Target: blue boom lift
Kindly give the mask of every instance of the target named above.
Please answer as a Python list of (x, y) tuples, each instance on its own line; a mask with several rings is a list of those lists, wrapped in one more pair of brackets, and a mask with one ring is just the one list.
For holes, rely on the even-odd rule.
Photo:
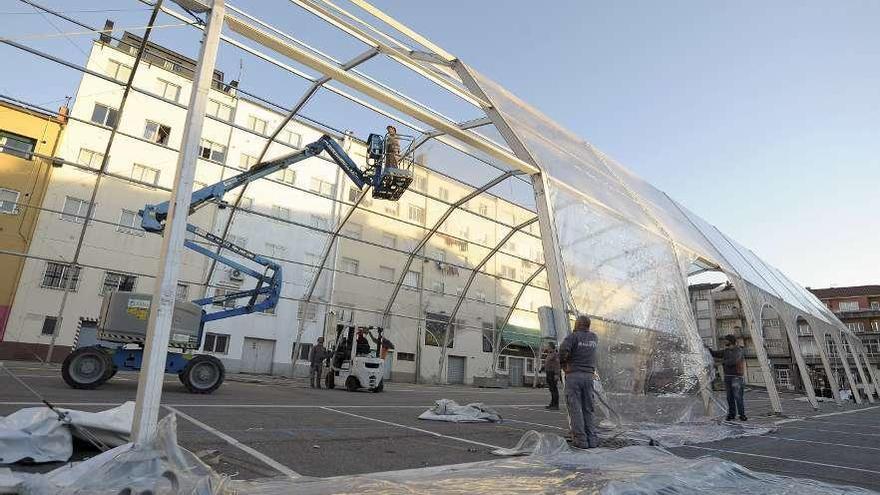
[[(187, 238), (185, 246), (256, 280), (255, 288), (190, 301), (178, 301), (175, 307), (169, 346), (175, 349), (168, 352), (165, 372), (176, 374), (191, 393), (211, 393), (222, 384), (225, 374), (223, 363), (212, 355), (190, 353), (201, 347), (203, 328), (206, 322), (267, 310), (277, 305), (282, 285), (282, 268), (276, 262), (247, 250), (192, 224), (187, 224), (188, 232), (201, 239), (201, 244)], [(373, 198), (396, 201), (401, 197), (413, 180), (411, 171), (399, 166), (399, 139), (404, 136), (370, 134), (367, 143), (367, 161), (365, 170), (361, 170), (336, 141), (326, 135), (297, 152), (255, 165), (247, 171), (193, 192), (189, 214), (212, 202), (224, 209), (227, 205), (223, 198), (227, 192), (324, 152), (337, 164), (359, 189), (370, 185)], [(105, 296), (99, 320), (98, 332), (99, 344), (78, 348), (63, 361), (62, 377), (69, 386), (79, 389), (94, 389), (110, 379), (119, 369), (136, 371), (141, 369), (151, 295), (117, 291)], [(170, 204), (166, 202), (146, 206), (139, 212), (142, 230), (162, 235)], [(224, 249), (260, 267), (261, 272), (220, 254)], [(226, 307), (227, 302), (245, 299), (245, 305), (238, 307)], [(217, 254), (202, 244), (223, 248)], [(205, 309), (217, 306), (225, 308), (210, 312)]]

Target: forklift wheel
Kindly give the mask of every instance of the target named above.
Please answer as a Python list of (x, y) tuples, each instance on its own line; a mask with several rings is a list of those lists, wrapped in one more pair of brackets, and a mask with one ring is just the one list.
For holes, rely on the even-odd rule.
[(384, 380), (380, 380), (379, 384), (372, 390), (375, 393), (379, 393), (383, 391), (384, 389)]
[(90, 346), (77, 349), (66, 357), (62, 365), (62, 377), (69, 386), (76, 389), (93, 389), (101, 385), (112, 376), (112, 363), (109, 355), (99, 347)]
[(357, 391), (360, 387), (360, 386), (359, 382), (357, 378), (353, 376), (349, 376), (347, 379), (345, 384), (348, 391), (353, 392)]
[(330, 370), (325, 379), (325, 384), (326, 388), (330, 389), (334, 389), (335, 385), (334, 374), (332, 370)]
[(225, 368), (220, 360), (213, 356), (207, 355), (197, 355), (190, 359), (182, 372), (178, 375), (180, 380), (190, 393), (205, 394), (209, 394), (216, 390), (223, 383), (225, 376)]

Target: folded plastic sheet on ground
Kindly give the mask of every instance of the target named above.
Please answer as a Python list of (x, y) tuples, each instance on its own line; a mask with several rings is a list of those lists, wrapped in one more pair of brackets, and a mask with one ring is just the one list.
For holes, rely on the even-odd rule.
[(627, 428), (618, 429), (614, 435), (641, 443), (653, 441), (656, 445), (667, 447), (674, 447), (689, 444), (696, 444), (712, 442), (727, 439), (762, 435), (773, 432), (775, 428), (767, 426), (754, 426), (738, 423), (705, 421), (697, 422), (666, 424), (640, 423)]
[(59, 418), (59, 414), (46, 407), (36, 407), (22, 409), (0, 419), (0, 463), (12, 463), (27, 459), (37, 462), (67, 461), (73, 453), (72, 437), (78, 434), (77, 430), (70, 427), (71, 424), (86, 429), (110, 447), (126, 443), (130, 434), (133, 415), (134, 402), (127, 402), (120, 406), (96, 413), (58, 408), (64, 418)]
[(452, 422), (460, 423), (465, 422), (499, 422), (502, 418), (497, 412), (481, 403), (472, 403), (465, 405), (460, 405), (453, 400), (445, 399), (441, 399), (436, 401), (434, 406), (420, 415), (418, 419)]
[(227, 490), (228, 478), (214, 472), (192, 453), (178, 446), (176, 435), (176, 419), (172, 413), (159, 421), (157, 437), (150, 445), (137, 449), (130, 443), (124, 444), (85, 461), (62, 467), (45, 474), (19, 474), (21, 481), (17, 491), (22, 495), (115, 495), (128, 493), (132, 494), (177, 495), (218, 495), (236, 492)]
[(290, 493), (317, 495), (345, 493), (372, 494), (407, 493), (448, 495), (453, 494), (486, 494), (553, 493), (621, 495), (666, 493), (670, 494), (761, 495), (769, 493), (784, 495), (834, 495), (875, 493), (864, 489), (833, 485), (815, 481), (754, 472), (732, 462), (712, 457), (689, 459), (679, 457), (659, 447), (633, 446), (615, 450), (599, 449), (580, 451), (569, 449), (559, 436), (529, 432), (519, 447), (534, 454), (473, 463), (314, 480), (264, 480), (231, 483), (229, 488), (253, 495), (277, 495)]

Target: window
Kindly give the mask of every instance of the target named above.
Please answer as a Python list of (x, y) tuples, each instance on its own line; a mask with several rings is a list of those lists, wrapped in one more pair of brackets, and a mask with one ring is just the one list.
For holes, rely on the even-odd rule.
[(301, 146), (302, 136), (299, 134), (289, 130), (283, 129), (278, 136), (278, 140), (285, 143), (290, 144), (291, 146), (299, 148)]
[(19, 192), (11, 189), (0, 188), (0, 213), (14, 215), (18, 213), (18, 202), (20, 194)]
[(176, 299), (181, 300), (188, 300), (189, 294), (189, 286), (186, 284), (178, 283), (176, 290)]
[(839, 311), (859, 311), (859, 301), (839, 301)]
[(157, 185), (160, 173), (160, 170), (140, 164), (135, 163), (132, 167), (131, 177), (133, 180), (148, 184)]
[(327, 230), (327, 221), (324, 217), (317, 215), (310, 215), (310, 222), (313, 228), (324, 230)]
[(310, 304), (303, 301), (300, 301), (297, 314), (297, 319), (302, 320), (305, 312), (305, 319), (308, 321), (317, 321), (317, 304)]
[(143, 236), (144, 232), (140, 227), (140, 223), (139, 218), (136, 212), (130, 210), (122, 209), (117, 230), (119, 232), (131, 235)]
[(0, 152), (10, 154), (28, 160), (32, 159), (32, 153), (35, 151), (36, 141), (37, 140), (30, 138), (5, 131), (0, 131)]
[(486, 302), (486, 296), (485, 292), (481, 289), (477, 289), (475, 292), (475, 299), (481, 302)]
[(478, 213), (482, 216), (488, 216), (488, 205), (480, 203), (478, 207)]
[(425, 223), (425, 212), (424, 208), (419, 207), (415, 205), (409, 204), (408, 216), (409, 220), (411, 220), (420, 223)]
[(341, 271), (357, 275), (359, 272), (359, 261), (352, 258), (343, 257), (341, 261)]
[[(168, 60), (163, 60), (163, 68), (169, 71), (171, 71), (175, 70), (176, 66), (172, 61)], [(135, 48), (133, 54), (137, 54), (137, 49)]]
[(238, 208), (246, 210), (253, 210), (254, 200), (252, 197), (246, 197), (246, 196), (241, 198)]
[(61, 217), (62, 220), (75, 222), (76, 223), (83, 223), (86, 215), (88, 214), (89, 202), (78, 198), (67, 196), (64, 205)]
[(349, 187), (348, 196), (348, 201), (352, 203), (356, 202), (359, 196), (361, 191), (356, 187), (352, 186)]
[(265, 134), (267, 126), (267, 121), (262, 119), (257, 118), (256, 116), (250, 115), (247, 121), (247, 128), (248, 128), (260, 134)]
[(100, 169), (102, 163), (104, 158), (103, 154), (89, 149), (81, 148), (79, 154), (77, 162), (82, 165), (95, 169)]
[[(300, 347), (300, 354), (298, 360), (308, 361), (310, 356), (313, 344), (309, 343), (302, 343)], [(295, 345), (293, 350), (292, 348), (292, 353), (295, 349)]]
[(273, 258), (280, 258), (284, 256), (286, 251), (286, 247), (282, 245), (268, 242), (265, 244), (266, 248), (266, 255)]
[(498, 358), (497, 369), (500, 370), (506, 370), (507, 368), (507, 357), (499, 354)]
[(228, 352), (229, 335), (212, 333), (207, 332), (204, 339), (203, 351), (224, 354)]
[[(275, 315), (277, 306), (277, 299), (275, 305), (265, 308), (260, 311), (261, 314), (271, 315)], [(257, 297), (255, 302), (258, 304), (265, 302), (265, 300), (269, 298), (269, 294), (262, 294)]]
[(201, 157), (205, 159), (221, 163), (225, 161), (226, 150), (226, 146), (202, 138), (199, 152)]
[(871, 321), (871, 328), (872, 332), (880, 332), (880, 320), (875, 320)]
[(395, 216), (399, 216), (400, 210), (400, 203), (396, 202), (386, 202), (384, 208), (385, 213)]
[(393, 249), (395, 249), (397, 245), (397, 236), (393, 234), (383, 233), (381, 239), (381, 244), (386, 247)]
[(243, 170), (247, 170), (257, 163), (257, 157), (243, 153), (240, 155), (239, 168)]
[(72, 267), (60, 263), (48, 262), (46, 268), (41, 285), (40, 287), (56, 289), (64, 289), (66, 285), (71, 291), (76, 291), (78, 284), (80, 273), (80, 267)]
[(482, 352), (493, 352), (495, 336), (495, 332), (492, 323), (483, 322), (482, 327)]
[(414, 182), (415, 182), (415, 188), (420, 191), (426, 191), (427, 177), (423, 175), (416, 175)]
[(226, 296), (232, 293), (238, 292), (238, 287), (216, 287), (214, 290), (214, 301), (211, 302), (213, 306), (225, 308), (229, 309), (236, 308), (236, 299), (218, 299)]
[(232, 117), (233, 107), (215, 100), (210, 100), (207, 104), (206, 113), (209, 115), (216, 117), (221, 120), (230, 121)]
[(100, 294), (105, 296), (108, 292), (117, 291), (123, 291), (130, 292), (134, 291), (137, 278), (136, 276), (107, 271), (105, 274), (103, 285)]
[(91, 119), (92, 122), (103, 126), (113, 127), (117, 124), (118, 113), (117, 109), (101, 104), (96, 103), (94, 107)]
[(707, 311), (710, 309), (708, 300), (697, 300), (696, 303), (696, 307), (697, 311)]
[(380, 278), (387, 281), (395, 281), (395, 269), (390, 267), (380, 266), (379, 269)]
[(873, 310), (880, 310), (880, 301), (871, 301), (870, 304), (870, 308)]
[(852, 332), (857, 333), (863, 333), (864, 331), (864, 323), (862, 322), (849, 322), (845, 324), (847, 325), (847, 326)]
[(440, 187), (438, 193), (439, 199), (443, 200), (448, 202), (449, 198), (449, 192), (448, 188)]
[(127, 83), (131, 73), (132, 67), (111, 59), (108, 63), (107, 71), (107, 75), (119, 81)]
[(445, 290), (445, 285), (443, 281), (441, 280), (434, 280), (432, 283), (432, 291), (433, 291), (439, 294), (443, 294)]
[(55, 333), (57, 318), (50, 316), (45, 316), (42, 328), (41, 335), (51, 335)]
[(345, 236), (355, 239), (361, 239), (363, 232), (363, 226), (357, 223), (350, 222), (345, 225), (343, 232)]
[(311, 178), (311, 191), (315, 192), (321, 195), (326, 197), (331, 198), (335, 196), (335, 186), (329, 182), (323, 180), (318, 178)]
[(701, 318), (697, 320), (699, 330), (710, 330), (711, 328), (711, 320), (707, 318)]
[(528, 358), (524, 361), (526, 361), (526, 373), (529, 374), (534, 374), (535, 370), (534, 369), (534, 360), (530, 358)]
[(515, 267), (506, 266), (505, 264), (500, 267), (500, 276), (510, 279), (515, 280), (517, 276), (517, 271)]
[(275, 218), (284, 221), (290, 221), (291, 217), (291, 212), (290, 208), (278, 205), (273, 205), (271, 211), (271, 215)]
[(296, 180), (296, 173), (292, 168), (286, 168), (277, 173), (279, 177), (278, 177), (280, 181), (287, 184), (294, 185)]
[(446, 338), (447, 324), (449, 332), (447, 348), (454, 348), (455, 332), (455, 324), (448, 326), (449, 316), (441, 313), (432, 313), (428, 312), (426, 318), (425, 345), (441, 347)]
[(418, 271), (409, 270), (406, 275), (403, 282), (406, 286), (415, 288), (420, 285), (420, 279), (421, 275)]
[(147, 120), (145, 126), (143, 137), (148, 140), (163, 145), (167, 145), (171, 131), (170, 126), (164, 125), (153, 121)]
[(400, 361), (405, 361), (414, 362), (415, 360), (415, 353), (399, 352), (397, 354), (397, 360)]
[(158, 79), (158, 94), (163, 97), (167, 99), (175, 102), (179, 101), (181, 90), (181, 86), (162, 79)]

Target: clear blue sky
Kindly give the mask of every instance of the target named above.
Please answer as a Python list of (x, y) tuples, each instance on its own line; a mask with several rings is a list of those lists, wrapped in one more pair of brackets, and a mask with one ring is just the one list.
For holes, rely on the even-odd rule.
[[(376, 0), (376, 4), (602, 149), (803, 284), (813, 286), (880, 283), (880, 2), (872, 1), (702, 1), (554, 2), (445, 0), (441, 2)], [(45, 78), (46, 85), (34, 86), (34, 78), (51, 74), (47, 64), (0, 47), (0, 54), (28, 71), (5, 71), (0, 91), (47, 103), (74, 91), (73, 73)], [(363, 50), (355, 43), (330, 43), (327, 30), (311, 28), (287, 1), (240, 1), (236, 3), (344, 58)], [(0, 36), (16, 36), (53, 31), (38, 14), (0, 16)], [(81, 63), (89, 37), (76, 37), (79, 50), (63, 39), (27, 42)], [(109, 15), (121, 26), (144, 24), (146, 10), (72, 14), (99, 25)], [(278, 76), (261, 79), (264, 90), (280, 101), (290, 103), (303, 85)], [(193, 34), (181, 35), (182, 27), (157, 32), (156, 40), (195, 54)], [(104, 8), (107, 3), (83, 0), (45, 2), (67, 10)], [(236, 74), (239, 54), (226, 50), (220, 54), (224, 71)], [(0, 12), (26, 12), (26, 5), (6, 0)], [(120, 9), (143, 9), (134, 0), (113, 5)], [(248, 60), (244, 74), (259, 70)], [(76, 30), (60, 21), (54, 21), (65, 31)]]

